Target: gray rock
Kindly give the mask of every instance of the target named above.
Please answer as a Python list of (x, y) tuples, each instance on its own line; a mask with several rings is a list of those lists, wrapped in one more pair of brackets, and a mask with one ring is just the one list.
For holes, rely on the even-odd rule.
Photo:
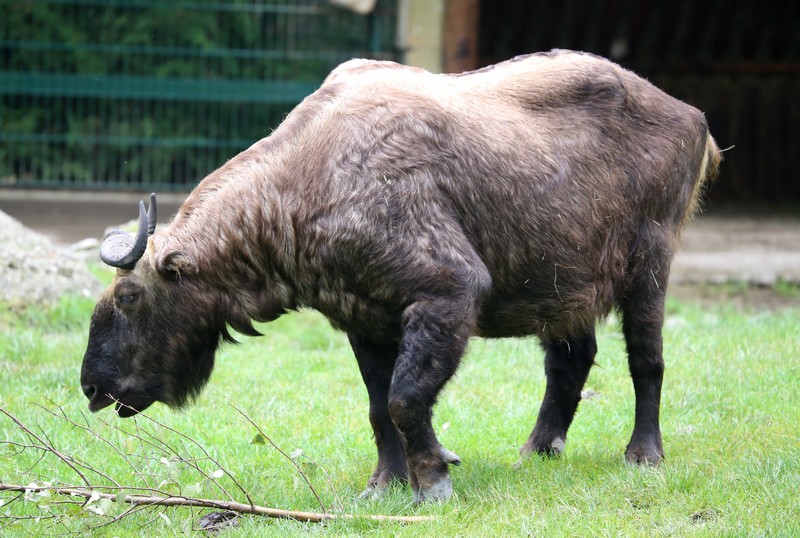
[(62, 295), (70, 294), (96, 298), (102, 290), (102, 285), (90, 272), (86, 263), (87, 256), (96, 257), (96, 247), (89, 247), (88, 243), (78, 248), (58, 248), (47, 237), (27, 228), (0, 210), (0, 302), (12, 304), (39, 305), (55, 304)]

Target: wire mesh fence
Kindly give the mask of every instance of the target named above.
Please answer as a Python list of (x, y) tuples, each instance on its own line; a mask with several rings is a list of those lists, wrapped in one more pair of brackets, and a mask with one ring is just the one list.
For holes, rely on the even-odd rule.
[(313, 91), (336, 64), (353, 57), (396, 59), (395, 36), (396, 0), (378, 0), (373, 11), (365, 16), (329, 4), (324, 0), (234, 0), (223, 2), (183, 0), (0, 0), (0, 145), (0, 186), (9, 186), (185, 190), (237, 152), (268, 134), (301, 99)]

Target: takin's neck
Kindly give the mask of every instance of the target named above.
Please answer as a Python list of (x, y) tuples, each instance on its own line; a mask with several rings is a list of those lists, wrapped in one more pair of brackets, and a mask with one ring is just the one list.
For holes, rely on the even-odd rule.
[(198, 264), (195, 277), (221, 292), (226, 298), (233, 317), (243, 321), (248, 318), (268, 322), (287, 310), (294, 308), (293, 286), (285, 280), (291, 269), (283, 266), (285, 260), (292, 260), (292, 232), (290, 219), (285, 215), (278, 192), (271, 181), (275, 173), (254, 147), (236, 157), (203, 180), (184, 202), (166, 234), (161, 248), (184, 251)]

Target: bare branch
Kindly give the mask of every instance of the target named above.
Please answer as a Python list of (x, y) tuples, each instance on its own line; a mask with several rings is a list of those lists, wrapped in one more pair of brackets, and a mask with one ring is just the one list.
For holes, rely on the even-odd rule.
[[(247, 499), (250, 504), (254, 504), (248, 492), (235, 478), (230, 472), (226, 469), (214, 458), (209, 454), (207, 450), (194, 439), (189, 436), (170, 427), (144, 414), (139, 414), (144, 418), (162, 428), (175, 434), (191, 443), (199, 449), (205, 456), (205, 457), (226, 474)], [(234, 499), (223, 486), (206, 473), (197, 465), (187, 460), (183, 460), (201, 474), (208, 480), (214, 483), (232, 500)], [(170, 445), (165, 445), (171, 451), (180, 458), (181, 457)], [(124, 406), (124, 403), (118, 402)]]
[(321, 508), (323, 513), (327, 513), (328, 511), (310, 481), (307, 475), (295, 460), (277, 445), (273, 442), (271, 438), (265, 434), (262, 430), (252, 419), (249, 415), (232, 403), (228, 402), (230, 406), (244, 417), (257, 431), (261, 435), (269, 442), (272, 447), (276, 449), (279, 453), (291, 462), (296, 468), (312, 492)]
[(132, 504), (130, 508), (126, 509), (125, 511), (109, 520), (98, 525), (90, 527), (95, 530), (104, 527), (108, 526), (117, 522), (132, 514), (145, 509), (149, 506), (147, 505), (142, 505)]
[[(136, 432), (132, 433), (101, 420), (108, 427), (137, 440), (144, 452), (139, 456), (127, 454), (99, 432), (68, 417), (60, 406), (57, 412), (36, 404), (43, 410), (112, 447), (147, 487), (128, 486), (122, 485), (100, 469), (85, 463), (57, 450), (44, 431), (39, 435), (17, 418), (0, 403), (0, 412), (11, 420), (28, 439), (28, 443), (1, 439), (0, 443), (13, 447), (21, 453), (26, 450), (34, 450), (40, 453), (36, 463), (26, 471), (22, 471), (22, 476), (38, 476), (42, 474), (38, 467), (46, 454), (53, 454), (79, 476), (85, 485), (33, 483), (28, 486), (0, 483), (0, 492), (18, 492), (12, 498), (5, 500), (5, 506), (24, 500), (29, 501), (28, 495), (45, 492), (62, 496), (63, 500), (48, 501), (51, 512), (37, 516), (5, 514), (0, 519), (15, 522), (46, 519), (53, 523), (45, 528), (63, 527), (60, 534), (80, 534), (67, 526), (72, 520), (69, 513), (53, 514), (51, 508), (65, 505), (92, 506), (93, 502), (101, 499), (130, 504), (129, 508), (116, 515), (105, 515), (106, 520), (87, 527), (93, 529), (109, 525), (147, 508), (159, 506), (154, 522), (166, 507), (194, 507), (309, 522), (364, 519), (368, 520), (405, 523), (430, 520), (428, 517), (371, 515), (331, 514), (325, 507), (306, 474), (297, 461), (276, 445), (245, 411), (231, 403), (232, 408), (245, 418), (267, 442), (294, 465), (315, 496), (323, 512), (309, 512), (278, 509), (256, 505), (247, 492), (235, 478), (194, 439), (145, 415), (140, 415), (156, 426), (180, 438), (178, 449), (136, 422)], [(142, 457), (147, 464), (157, 461), (161, 454), (178, 458), (179, 462), (187, 465), (213, 483), (228, 496), (228, 500), (198, 498), (182, 493), (175, 494), (154, 488), (148, 483), (146, 469), (134, 464), (136, 457)], [(248, 503), (237, 502), (217, 481), (217, 474), (209, 475), (200, 468), (203, 461), (210, 461), (229, 477), (245, 496)], [(106, 480), (105, 484), (90, 484), (89, 477), (92, 473)], [(196, 446), (205, 457), (194, 458), (191, 453)], [(83, 473), (81, 469), (91, 471), (89, 475)], [(155, 458), (146, 452), (155, 452)], [(8, 526), (0, 525), (0, 531)]]
[(74, 463), (72, 458), (61, 453), (52, 446), (47, 443), (39, 437), (12, 414), (3, 407), (0, 407), (0, 413), (2, 413), (14, 422), (21, 430), (46, 447), (47, 450), (55, 455), (74, 471), (88, 487), (91, 483), (87, 477), (80, 471)]
[(53, 494), (82, 497), (88, 499), (93, 496), (117, 502), (122, 502), (138, 506), (162, 506), (197, 507), (232, 511), (244, 514), (249, 514), (284, 519), (289, 519), (304, 522), (322, 522), (336, 520), (364, 520), (405, 523), (413, 523), (432, 520), (432, 517), (422, 516), (353, 515), (349, 514), (337, 514), (284, 510), (237, 502), (174, 496), (125, 495), (122, 499), (117, 495), (109, 493), (99, 493), (86, 488), (80, 488), (45, 486), (25, 486), (0, 483), (0, 491), (35, 492), (47, 491)]
[[(110, 441), (100, 435), (90, 427), (80, 424), (69, 418), (63, 408), (51, 400), (47, 400), (61, 412), (56, 414), (53, 410), (49, 409), (38, 403), (34, 402), (34, 405), (57, 418), (61, 419), (84, 431), (111, 447), (133, 470), (136, 474), (141, 476), (141, 472), (130, 460), (125, 453)], [(85, 415), (81, 412), (81, 416), (85, 419)]]
[[(58, 456), (65, 461), (64, 457), (69, 458), (75, 466), (70, 466), (74, 470), (80, 474), (76, 467), (81, 467), (97, 474), (118, 486), (119, 485), (113, 478), (99, 470), (85, 463), (70, 456), (59, 454), (53, 447), (52, 443), (48, 438), (45, 445), (28, 444), (7, 440), (2, 441), (2, 444), (18, 447), (22, 449), (34, 449), (41, 452), (39, 459), (25, 472), (30, 474), (47, 453), (52, 453)], [(5, 412), (1, 407), (0, 411)], [(41, 441), (41, 439), (34, 437), (34, 438)], [(29, 432), (25, 432), (30, 436)]]

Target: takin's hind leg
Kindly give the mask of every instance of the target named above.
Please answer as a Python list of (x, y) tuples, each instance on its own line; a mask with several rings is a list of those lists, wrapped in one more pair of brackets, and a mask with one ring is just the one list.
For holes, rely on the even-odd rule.
[(572, 421), (581, 397), (581, 392), (593, 364), (597, 349), (593, 328), (584, 335), (557, 341), (542, 343), (545, 350), (545, 372), (547, 381), (545, 393), (534, 429), (520, 451), (522, 456), (526, 456), (534, 452), (545, 455), (554, 456), (560, 454), (564, 450), (567, 432)]
[(662, 353), (662, 329), (664, 317), (664, 303), (666, 283), (666, 275), (662, 276), (661, 284), (649, 274), (639, 280), (621, 305), (623, 324), (623, 331), (627, 347), (629, 367), (635, 391), (635, 417), (633, 433), (626, 450), (626, 458), (630, 463), (647, 464), (659, 464), (664, 456), (659, 420), (660, 399), (664, 368)]
[(353, 335), (348, 335), (350, 342), (358, 363), (362, 377), (366, 386), (370, 402), (369, 417), (373, 431), (378, 454), (377, 466), (368, 481), (365, 491), (361, 494), (360, 498), (370, 498), (379, 496), (394, 482), (407, 482), (408, 473), (404, 449), (400, 435), (389, 414), (388, 407), (388, 395), (398, 351), (398, 345), (383, 346)]

